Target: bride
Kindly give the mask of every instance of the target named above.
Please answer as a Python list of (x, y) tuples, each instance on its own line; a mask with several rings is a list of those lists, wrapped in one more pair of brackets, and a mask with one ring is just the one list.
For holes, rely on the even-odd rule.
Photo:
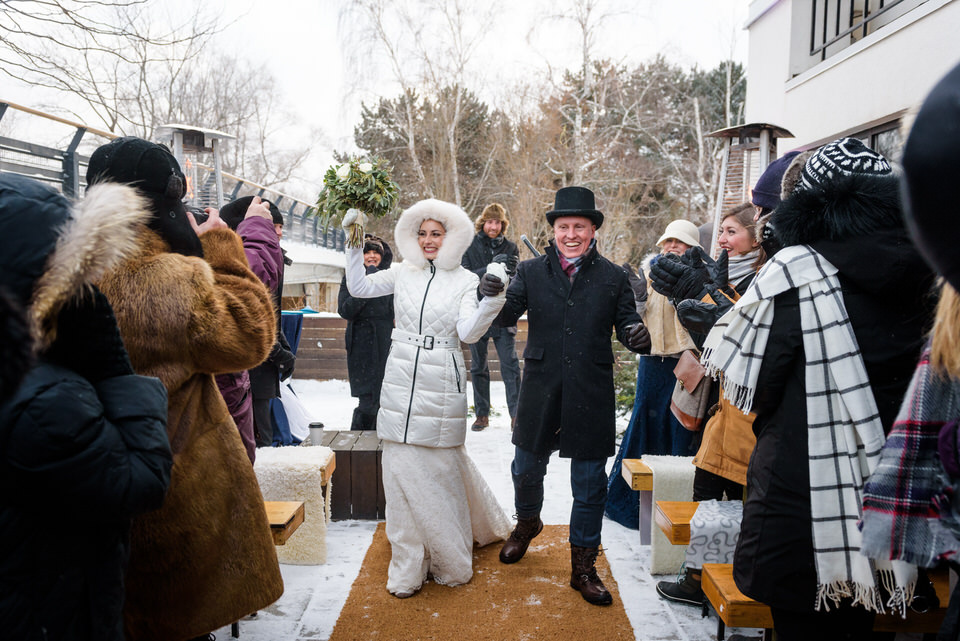
[[(464, 449), (467, 405), (466, 374), (460, 344), (477, 342), (504, 305), (506, 273), (501, 264), (494, 264), (479, 282), (482, 298), (478, 300), (478, 276), (460, 266), (461, 257), (472, 241), (474, 226), (464, 210), (450, 203), (429, 199), (417, 203), (402, 213), (395, 229), (396, 245), (404, 260), (389, 269), (366, 275), (361, 249), (347, 249), (346, 278), (349, 294), (360, 299), (394, 294), (395, 326), (383, 381), (377, 425), (378, 436), (383, 440), (383, 481), (386, 504), (386, 533), (392, 549), (386, 589), (399, 599), (415, 595), (429, 575), (439, 584), (458, 585), (471, 580), (473, 541), (482, 546), (510, 535), (511, 523)], [(353, 209), (344, 218), (342, 226), (348, 231), (361, 215)]]

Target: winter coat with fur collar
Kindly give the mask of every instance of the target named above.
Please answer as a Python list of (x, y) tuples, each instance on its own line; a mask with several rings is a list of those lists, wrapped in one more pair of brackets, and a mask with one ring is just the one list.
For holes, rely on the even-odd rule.
[[(401, 215), (394, 234), (398, 250), (404, 261), (387, 269), (365, 276), (360, 249), (348, 250), (346, 276), (350, 294), (361, 299), (394, 294), (395, 330), (383, 380), (377, 426), (378, 436), (386, 440), (423, 446), (443, 448), (461, 446), (465, 441), (467, 405), (467, 375), (459, 342), (474, 343), (484, 334), (503, 306), (505, 295), (477, 300), (478, 276), (460, 265), (461, 257), (473, 238), (473, 224), (460, 207), (430, 198), (413, 205)], [(436, 259), (431, 262), (424, 258), (416, 237), (421, 224), (427, 219), (439, 221), (447, 232)]]
[[(128, 533), (132, 517), (160, 506), (170, 480), (171, 456), (165, 433), (166, 391), (157, 379), (134, 375), (111, 375), (94, 382), (42, 354), (20, 385), (0, 402), (0, 536), (0, 637), (25, 641), (53, 639), (124, 641), (122, 614), (125, 564), (129, 551)], [(0, 340), (7, 349), (11, 340), (30, 349), (35, 341), (41, 352), (51, 343), (62, 350), (65, 332), (56, 333), (59, 308), (133, 247), (133, 224), (144, 219), (140, 198), (133, 189), (119, 185), (94, 186), (69, 217), (69, 203), (49, 187), (23, 177), (0, 174), (0, 290), (9, 293)], [(10, 313), (31, 315), (33, 334), (10, 334)], [(5, 349), (0, 359), (8, 366), (13, 357)]]
[[(844, 302), (865, 366), (884, 430), (890, 429), (918, 359), (932, 313), (932, 274), (911, 242), (903, 224), (896, 176), (838, 178), (821, 187), (793, 194), (776, 209), (771, 220), (783, 246), (808, 244), (837, 268)], [(805, 358), (797, 289), (792, 289), (774, 297), (774, 315), (756, 386), (754, 431), (758, 439), (747, 470), (747, 494), (734, 564), (734, 580), (743, 593), (774, 607), (797, 611), (813, 611), (817, 584), (811, 529), (810, 485), (808, 455)]]
[(257, 480), (236, 428), (215, 383), (214, 374), (245, 370), (263, 361), (274, 342), (276, 320), (269, 292), (249, 268), (239, 236), (227, 229), (210, 230), (201, 236), (204, 259), (173, 253), (159, 235), (143, 227), (139, 237), (139, 252), (105, 276), (100, 286), (112, 304), (134, 367), (139, 373), (158, 376), (168, 390), (168, 435), (174, 457), (171, 487), (162, 509), (134, 520), (125, 612), (128, 638), (133, 641), (191, 638), (214, 630), (275, 602), (284, 589)]

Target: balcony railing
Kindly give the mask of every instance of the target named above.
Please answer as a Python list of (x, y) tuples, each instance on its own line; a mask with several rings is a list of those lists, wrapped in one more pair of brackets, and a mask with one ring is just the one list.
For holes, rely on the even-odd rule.
[[(821, 61), (845, 47), (873, 32), (881, 23), (880, 19), (905, 0), (812, 0), (810, 40), (810, 57), (818, 56)], [(831, 48), (839, 43), (845, 46)]]
[[(0, 99), (0, 120), (9, 108), (74, 128), (72, 139), (65, 150), (0, 136), (0, 172), (16, 173), (45, 182), (70, 198), (79, 198), (86, 186), (84, 178), (90, 157), (78, 153), (80, 142), (87, 133), (109, 140), (117, 135)], [(343, 251), (345, 238), (342, 230), (336, 226), (322, 227), (319, 223), (311, 204), (275, 190), (227, 173), (222, 173), (224, 194), (227, 202), (242, 196), (257, 195), (273, 202), (281, 211), (285, 220), (284, 237), (296, 241), (336, 250)], [(213, 168), (197, 164), (199, 192), (195, 205), (216, 204), (209, 197), (209, 184), (213, 177)]]

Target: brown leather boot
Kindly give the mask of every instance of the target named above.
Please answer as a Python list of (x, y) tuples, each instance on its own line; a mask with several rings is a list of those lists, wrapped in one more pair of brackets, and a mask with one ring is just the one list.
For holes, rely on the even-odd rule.
[(572, 574), (570, 583), (571, 587), (579, 591), (584, 599), (588, 602), (595, 605), (608, 605), (612, 603), (612, 597), (599, 578), (595, 569), (595, 561), (598, 554), (598, 548), (586, 548), (571, 545)]
[(480, 431), (484, 429), (489, 426), (489, 416), (477, 416), (475, 421), (470, 428), (474, 431)]
[(499, 554), (500, 562), (507, 564), (514, 563), (522, 559), (532, 539), (536, 537), (543, 529), (543, 524), (539, 516), (527, 518), (519, 518), (516, 526), (510, 536), (504, 544)]

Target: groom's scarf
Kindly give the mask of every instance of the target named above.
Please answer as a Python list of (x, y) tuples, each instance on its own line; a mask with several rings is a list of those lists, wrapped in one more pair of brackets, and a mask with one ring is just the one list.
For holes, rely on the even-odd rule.
[(774, 316), (774, 296), (794, 288), (798, 291), (806, 363), (805, 372), (812, 534), (818, 581), (816, 608), (847, 597), (869, 609), (882, 612), (883, 606), (870, 561), (859, 554), (861, 536), (857, 524), (861, 515), (861, 495), (864, 482), (876, 465), (885, 437), (859, 347), (846, 310), (836, 267), (807, 245), (784, 248), (764, 266), (740, 301), (718, 321), (706, 340), (702, 360), (709, 373), (715, 377), (723, 372), (723, 394), (745, 413), (752, 408), (758, 375)]
[(917, 367), (891, 432), (882, 451), (878, 466), (864, 487), (863, 540), (861, 552), (871, 559), (894, 561), (894, 587), (889, 605), (903, 611), (912, 598), (917, 576), (916, 566), (934, 567), (941, 558), (954, 558), (960, 548), (960, 530), (955, 507), (951, 507), (949, 481), (938, 455), (938, 436), (942, 425), (960, 416), (960, 381), (936, 373), (930, 366), (930, 348), (928, 344)]

